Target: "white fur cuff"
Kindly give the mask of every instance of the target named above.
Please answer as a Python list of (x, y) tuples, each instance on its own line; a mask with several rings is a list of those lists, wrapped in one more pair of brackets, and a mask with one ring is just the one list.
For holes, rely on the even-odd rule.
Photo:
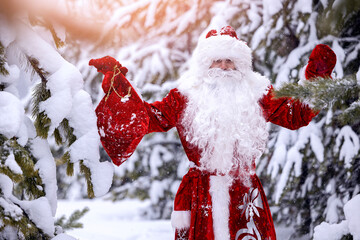
[(189, 228), (190, 226), (191, 215), (191, 211), (173, 211), (171, 215), (171, 223), (173, 228), (178, 229)]

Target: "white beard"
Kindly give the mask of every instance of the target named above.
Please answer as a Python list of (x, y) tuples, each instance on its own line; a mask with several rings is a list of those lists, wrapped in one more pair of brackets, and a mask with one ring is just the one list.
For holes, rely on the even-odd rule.
[(186, 135), (187, 141), (197, 146), (201, 151), (200, 168), (219, 174), (230, 175), (235, 175), (245, 180), (255, 173), (254, 164), (255, 159), (260, 157), (265, 149), (268, 136), (266, 129), (266, 122), (262, 115), (261, 109), (258, 103), (259, 98), (265, 93), (269, 83), (267, 79), (250, 70), (245, 72), (235, 71), (224, 71), (220, 69), (210, 69), (207, 76), (202, 79), (201, 84), (193, 85), (190, 88), (188, 83), (179, 88), (188, 99), (188, 104), (184, 112), (182, 123), (186, 128)]

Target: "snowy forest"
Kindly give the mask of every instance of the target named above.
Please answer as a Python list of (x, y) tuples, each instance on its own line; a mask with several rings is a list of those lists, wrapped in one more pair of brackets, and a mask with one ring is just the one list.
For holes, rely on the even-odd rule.
[[(101, 89), (102, 75), (89, 65), (89, 59), (112, 56), (129, 70), (126, 76), (147, 103), (160, 100), (177, 85), (178, 78), (189, 68), (191, 56), (199, 38), (211, 30), (231, 25), (252, 50), (254, 70), (268, 77), (280, 94), (310, 100), (322, 110), (308, 126), (293, 131), (271, 124), (267, 125), (270, 135), (267, 149), (257, 164), (257, 173), (265, 189), (276, 228), (288, 230), (287, 239), (342, 240), (360, 240), (360, 66), (360, 1), (356, 0), (182, 0), (0, 0), (0, 239), (75, 239), (66, 230), (82, 226), (81, 222), (88, 209), (82, 208), (67, 219), (55, 217), (59, 201), (75, 201), (83, 199), (100, 199), (104, 202), (117, 202), (135, 199), (149, 202), (146, 208), (141, 209), (141, 218), (155, 220), (170, 218), (175, 194), (182, 178), (189, 166), (176, 131), (172, 129), (166, 133), (149, 134), (142, 140), (134, 154), (124, 163), (118, 167), (114, 165), (101, 146), (96, 123), (95, 108), (105, 94)], [(332, 81), (306, 87), (298, 84), (312, 49), (318, 44), (326, 44), (335, 52), (337, 59)], [(296, 88), (285, 88), (290, 84)]]

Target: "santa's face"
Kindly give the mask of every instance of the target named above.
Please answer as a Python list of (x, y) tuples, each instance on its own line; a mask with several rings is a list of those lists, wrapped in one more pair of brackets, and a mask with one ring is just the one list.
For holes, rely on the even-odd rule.
[(223, 70), (234, 70), (236, 69), (235, 66), (234, 62), (230, 59), (216, 59), (218, 60), (214, 60), (211, 65), (210, 68), (219, 68)]
[[(241, 81), (243, 77), (243, 69), (239, 68), (240, 69), (237, 69), (234, 61), (229, 58), (222, 58), (214, 60), (213, 60), (207, 71), (202, 78), (203, 83), (213, 85), (210, 87), (216, 87), (220, 86), (220, 88), (222, 84), (237, 84), (237, 82)], [(224, 83), (217, 83), (217, 81), (224, 81)], [(234, 87), (230, 86), (231, 90)]]

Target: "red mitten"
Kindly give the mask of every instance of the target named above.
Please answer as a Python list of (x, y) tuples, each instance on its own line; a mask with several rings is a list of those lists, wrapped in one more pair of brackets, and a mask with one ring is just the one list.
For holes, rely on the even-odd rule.
[[(90, 60), (89, 64), (94, 66), (105, 75), (103, 82), (103, 88), (106, 94), (97, 107), (95, 111), (97, 116), (97, 123), (101, 142), (104, 148), (114, 163), (118, 166), (131, 156), (143, 136), (147, 133), (149, 122), (149, 118), (143, 102), (125, 76), (127, 69), (123, 67), (113, 58), (108, 56), (103, 58)], [(113, 79), (113, 88), (109, 90), (111, 83)]]
[(319, 77), (326, 78), (331, 78), (331, 74), (336, 64), (336, 56), (332, 49), (326, 45), (324, 44), (318, 44), (313, 50), (309, 58), (308, 64), (307, 64), (305, 72), (305, 77), (308, 81), (309, 80)]
[[(108, 93), (109, 90), (111, 85), (111, 80), (114, 74), (114, 72), (115, 68), (116, 68), (121, 71), (121, 72), (125, 77), (128, 70), (126, 67), (122, 67), (122, 66), (117, 60), (112, 57), (108, 56), (105, 56), (105, 57), (97, 59), (92, 59), (89, 61), (89, 65), (97, 68), (97, 71), (103, 73), (105, 76), (102, 82), (102, 86), (104, 93)], [(113, 82), (115, 89), (120, 84), (116, 81)]]

